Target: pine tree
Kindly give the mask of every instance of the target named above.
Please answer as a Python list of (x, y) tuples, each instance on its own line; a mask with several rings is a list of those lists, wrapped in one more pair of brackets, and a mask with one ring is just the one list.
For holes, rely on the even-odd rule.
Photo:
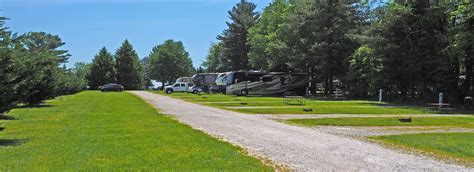
[(6, 18), (0, 16), (0, 115), (5, 112), (8, 111), (16, 105), (20, 99), (19, 95), (15, 93), (18, 88), (18, 84), (15, 80), (16, 74), (14, 71), (14, 66), (12, 58), (13, 54), (12, 50), (8, 48), (10, 44), (11, 33), (4, 27), (4, 22)]
[(88, 82), (91, 89), (96, 89), (100, 86), (105, 84), (112, 83), (116, 82), (116, 73), (115, 64), (113, 56), (109, 53), (105, 46), (103, 47), (96, 56), (95, 56), (91, 65), (90, 73), (88, 75)]
[(116, 66), (117, 71), (116, 78), (118, 83), (123, 85), (127, 89), (131, 90), (136, 89), (142, 89), (142, 82), (143, 78), (142, 69), (139, 58), (133, 47), (128, 40), (125, 40), (120, 47), (116, 52), (115, 56), (116, 60)]
[(225, 55), (231, 62), (232, 66), (232, 70), (249, 69), (248, 53), (250, 48), (247, 42), (248, 32), (249, 28), (253, 26), (256, 22), (259, 17), (258, 12), (255, 12), (256, 6), (254, 3), (248, 2), (245, 0), (241, 0), (232, 10), (227, 13), (232, 21), (231, 23), (227, 22), (228, 29), (227, 29), (217, 38), (222, 41), (226, 50)]
[(325, 84), (326, 94), (333, 90), (333, 78), (344, 78), (348, 65), (347, 59), (354, 51), (359, 46), (351, 39), (350, 35), (358, 26), (360, 19), (356, 12), (356, 7), (346, 1), (330, 0), (328, 1), (302, 1), (296, 4), (293, 12), (289, 17), (287, 27), (284, 35), (286, 44), (291, 48), (289, 63), (291, 68), (300, 71), (308, 72), (311, 71), (312, 75), (317, 75)]

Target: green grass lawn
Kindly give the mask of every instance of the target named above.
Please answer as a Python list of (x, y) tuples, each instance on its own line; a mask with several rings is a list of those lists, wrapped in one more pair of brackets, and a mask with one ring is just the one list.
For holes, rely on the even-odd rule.
[[(428, 114), (427, 109), (416, 107), (407, 107), (397, 106), (390, 104), (371, 101), (346, 100), (334, 101), (318, 100), (306, 99), (305, 106), (297, 105), (285, 105), (283, 102), (283, 98), (279, 97), (263, 97), (249, 96), (245, 97), (219, 94), (204, 94), (200, 95), (184, 93), (165, 94), (160, 91), (152, 91), (157, 94), (161, 94), (204, 105), (251, 114)], [(314, 112), (304, 112), (302, 108), (312, 108)], [(240, 108), (238, 107), (266, 107), (264, 108)], [(241, 105), (242, 102), (247, 103), (246, 105)]]
[(376, 137), (370, 137), (373, 139), (379, 140), (390, 145), (400, 147), (411, 150), (415, 150), (444, 159), (451, 160), (459, 161), (468, 166), (474, 167), (474, 133), (431, 133), (427, 134), (419, 134), (397, 135), (380, 136)]
[(47, 102), (46, 106), (34, 108), (20, 108), (12, 110), (9, 114), (17, 119), (5, 121), (5, 130), (0, 132), (0, 171), (106, 171), (217, 171), (272, 171), (272, 167), (264, 165), (260, 160), (245, 154), (243, 150), (232, 145), (218, 140), (168, 117), (161, 115), (153, 108), (140, 99), (128, 93), (105, 93), (88, 91), (74, 95), (61, 97)]
[(333, 126), (438, 126), (453, 127), (474, 128), (474, 116), (472, 117), (412, 117), (412, 122), (400, 122), (397, 117), (361, 117), (333, 118), (305, 119), (293, 119), (285, 120), (287, 123), (305, 126), (318, 126), (322, 125)]

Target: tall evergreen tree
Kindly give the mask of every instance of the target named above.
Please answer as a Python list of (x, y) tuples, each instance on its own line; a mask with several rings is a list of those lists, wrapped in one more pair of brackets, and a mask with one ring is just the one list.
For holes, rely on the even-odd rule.
[(18, 60), (21, 61), (22, 66), (17, 68), (24, 71), (20, 77), (23, 81), (21, 87), (24, 91), (22, 101), (30, 105), (35, 105), (39, 104), (43, 101), (54, 97), (60, 94), (59, 85), (58, 74), (61, 70), (59, 66), (68, 60), (69, 55), (66, 50), (59, 50), (59, 48), (65, 44), (58, 36), (49, 34), (42, 32), (31, 32), (24, 35), (21, 40), (21, 46), (16, 47), (17, 50), (21, 51), (21, 55), (18, 56)]
[(354, 32), (361, 20), (354, 5), (345, 1), (333, 0), (328, 1), (298, 1), (295, 5), (293, 13), (289, 16), (289, 22), (286, 27), (286, 31), (284, 35), (286, 44), (291, 48), (289, 64), (291, 68), (300, 71), (311, 72), (312, 75), (317, 75), (325, 84), (327, 93), (333, 89), (333, 80), (336, 77), (344, 79), (348, 64), (347, 59), (354, 51), (358, 46), (350, 36)]
[(100, 53), (96, 54), (92, 62), (90, 72), (87, 77), (88, 79), (88, 83), (91, 89), (96, 89), (100, 86), (108, 83), (112, 83), (116, 82), (116, 73), (115, 64), (113, 56), (109, 53), (105, 46), (98, 52)]
[(248, 33), (248, 29), (254, 25), (259, 17), (258, 12), (255, 12), (256, 6), (254, 3), (248, 2), (245, 0), (241, 0), (237, 5), (233, 7), (231, 11), (228, 12), (229, 17), (233, 22), (227, 22), (228, 29), (227, 29), (217, 38), (222, 41), (224, 46), (226, 50), (225, 55), (231, 62), (232, 66), (232, 70), (249, 69), (249, 64), (248, 59), (249, 45), (247, 42)]
[(179, 41), (167, 40), (162, 44), (154, 47), (148, 56), (150, 59), (149, 64), (148, 62), (150, 73), (150, 78), (160, 81), (164, 84), (174, 82), (177, 78), (181, 77), (190, 76), (194, 71), (191, 58), (190, 59), (189, 54), (185, 49), (184, 45)]
[(248, 41), (250, 45), (249, 57), (249, 61), (253, 68), (258, 69), (263, 69), (273, 71), (286, 71), (288, 67), (288, 47), (282, 39), (281, 35), (284, 29), (284, 25), (287, 21), (288, 15), (290, 11), (290, 4), (283, 0), (276, 0), (264, 9), (264, 10), (256, 25), (250, 28)]
[(139, 58), (133, 47), (128, 40), (125, 40), (120, 47), (116, 52), (115, 56), (116, 60), (116, 68), (117, 72), (116, 77), (118, 83), (123, 85), (127, 89), (142, 89), (142, 83), (143, 79), (142, 68)]
[(16, 76), (14, 63), (13, 58), (13, 51), (9, 47), (11, 44), (11, 32), (6, 30), (8, 29), (4, 25), (6, 18), (0, 16), (0, 115), (14, 107), (20, 100), (20, 96), (18, 95), (17, 91), (19, 84), (16, 80)]
[(446, 15), (434, 6), (430, 6), (426, 3), (421, 3), (422, 1), (415, 2), (391, 3), (387, 6), (385, 13), (381, 16), (379, 21), (373, 26), (373, 32), (369, 33), (375, 38), (370, 43), (375, 55), (381, 60), (383, 66), (382, 73), (384, 80), (384, 86), (386, 90), (393, 93), (394, 97), (405, 99), (416, 99), (420, 100), (428, 98), (428, 92), (439, 92), (446, 88), (446, 82), (450, 77), (450, 60), (445, 58), (448, 56), (443, 51), (447, 45), (445, 38), (447, 21)]

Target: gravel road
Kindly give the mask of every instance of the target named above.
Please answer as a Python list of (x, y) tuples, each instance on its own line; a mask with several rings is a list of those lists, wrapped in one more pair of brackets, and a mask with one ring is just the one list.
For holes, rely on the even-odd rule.
[(270, 159), (276, 163), (284, 164), (296, 171), (474, 171), (461, 166), (443, 163), (427, 157), (403, 153), (383, 147), (373, 143), (369, 143), (354, 139), (298, 126), (292, 126), (282, 123), (260, 116), (244, 114), (200, 105), (164, 96), (142, 91), (132, 91), (132, 93), (142, 98), (160, 110), (161, 113), (174, 116), (176, 119), (199, 130), (244, 148), (248, 150), (250, 154), (261, 156)]

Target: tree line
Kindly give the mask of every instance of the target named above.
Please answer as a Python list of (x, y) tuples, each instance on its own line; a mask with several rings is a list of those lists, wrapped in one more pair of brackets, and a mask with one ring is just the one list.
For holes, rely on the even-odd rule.
[(352, 2), (339, 0), (318, 1), (314, 0), (274, 0), (260, 13), (256, 12), (256, 4), (242, 0), (228, 12), (230, 20), (227, 24), (228, 28), (217, 36), (218, 42), (212, 45), (203, 64), (207, 72), (221, 72), (234, 70), (258, 70), (292, 72), (304, 72), (309, 74), (312, 84), (323, 83), (326, 95), (335, 90), (333, 80), (339, 79), (343, 84), (342, 89), (348, 92), (352, 97), (367, 98), (376, 96), (380, 88), (384, 90), (385, 97), (389, 100), (416, 101), (435, 101), (438, 93), (443, 92), (451, 103), (462, 103), (465, 98), (473, 95), (473, 63), (474, 17), (473, 4), (467, 1), (458, 1), (440, 2), (425, 0), (417, 0), (413, 1), (397, 0), (385, 3), (365, 1)]
[(128, 90), (134, 90), (143, 89), (152, 85), (151, 80), (157, 80), (163, 83), (170, 83), (182, 76), (189, 76), (197, 70), (192, 67), (192, 61), (182, 42), (171, 40), (167, 40), (162, 44), (155, 46), (147, 57), (140, 59), (129, 40), (125, 40), (113, 55), (104, 47), (96, 54), (91, 63), (80, 62), (75, 64), (73, 68), (66, 68), (65, 64), (71, 55), (60, 48), (65, 44), (58, 35), (53, 35), (43, 32), (31, 32), (20, 35), (9, 30), (5, 25), (6, 17), (0, 17), (0, 114), (8, 111), (19, 104), (23, 104), (31, 106), (39, 105), (45, 100), (63, 95), (76, 93), (86, 89), (97, 89), (104, 84), (115, 83), (121, 84)]
[(109, 83), (117, 83), (123, 85), (128, 90), (132, 90), (143, 89), (152, 86), (151, 80), (155, 80), (163, 83), (173, 83), (178, 77), (189, 76), (196, 71), (195, 70), (192, 65), (192, 61), (182, 42), (171, 40), (167, 40), (163, 43), (152, 48), (152, 49), (149, 55), (140, 60), (138, 56), (129, 41), (125, 40), (113, 56), (104, 46), (96, 55), (90, 65), (90, 71), (87, 76), (88, 84), (91, 89), (98, 89), (99, 86)]

